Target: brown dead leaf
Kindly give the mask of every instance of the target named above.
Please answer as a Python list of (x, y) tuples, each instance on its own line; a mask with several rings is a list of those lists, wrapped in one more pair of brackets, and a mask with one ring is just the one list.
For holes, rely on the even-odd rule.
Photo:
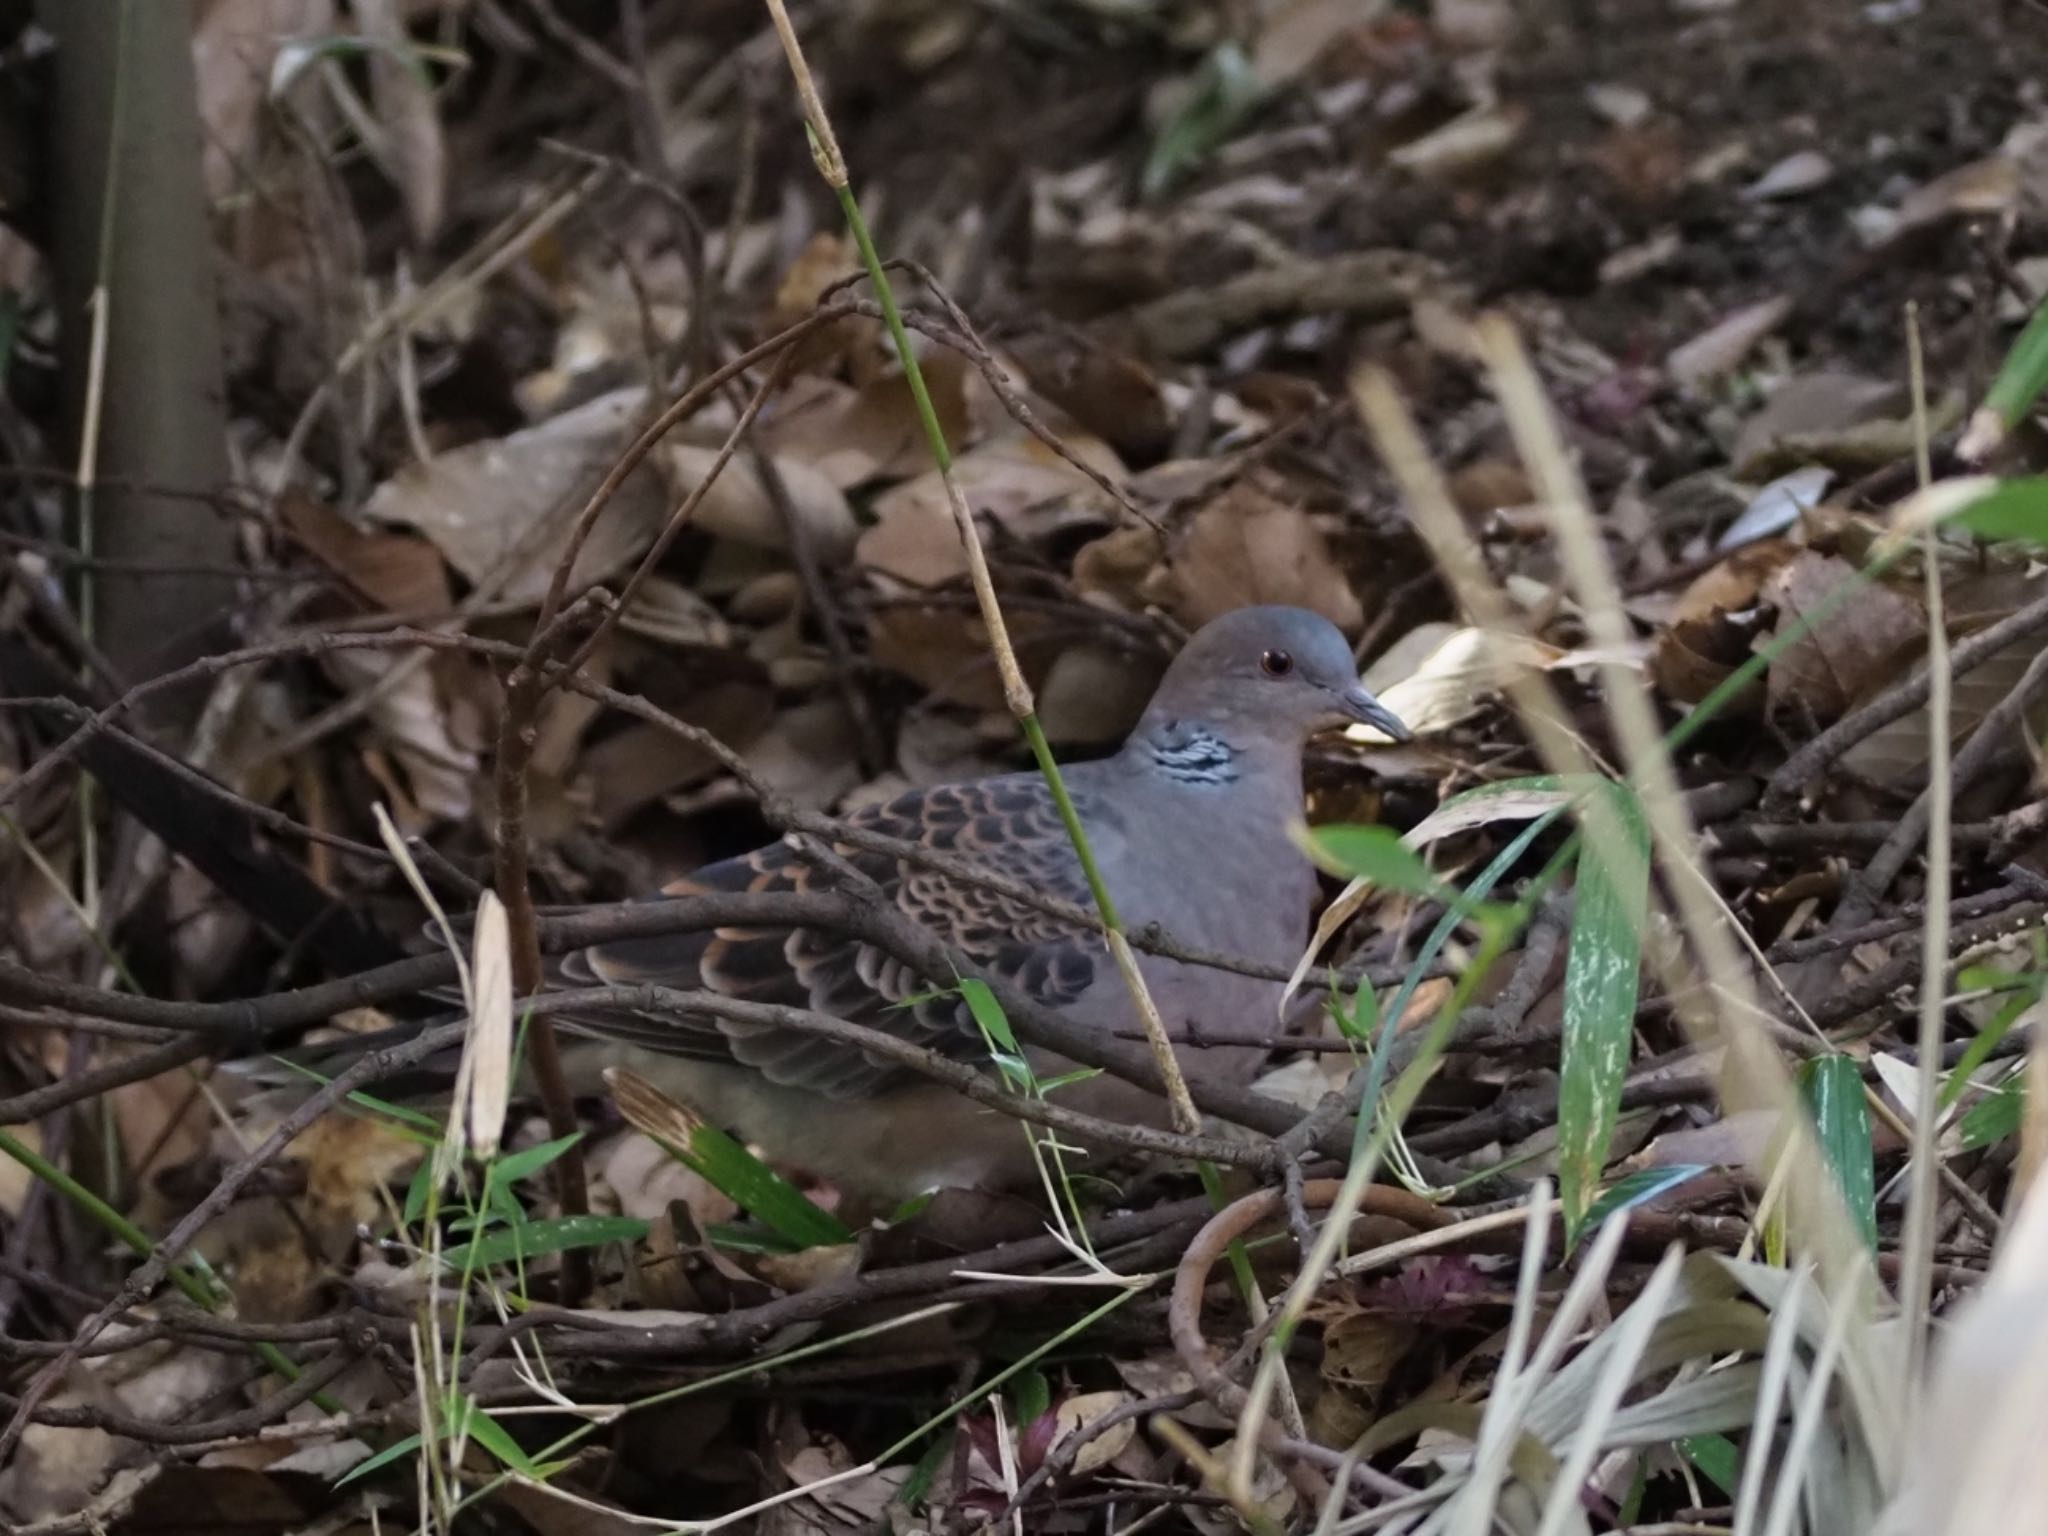
[(1436, 129), (1393, 150), (1387, 158), (1390, 164), (1420, 178), (1435, 180), (1452, 180), (1491, 168), (1508, 155), (1520, 138), (1530, 114), (1518, 104), (1501, 102), (1474, 108)]
[(1673, 350), (1666, 358), (1665, 369), (1675, 383), (1693, 388), (1738, 368), (1751, 351), (1788, 319), (1794, 307), (1791, 296), (1780, 295), (1741, 308)]
[(815, 1488), (809, 1495), (777, 1510), (774, 1529), (784, 1536), (846, 1536), (852, 1532), (871, 1532), (881, 1527), (886, 1510), (913, 1469), (906, 1465), (878, 1469), (849, 1478), (843, 1475), (853, 1470), (852, 1457), (835, 1441), (808, 1445), (782, 1458), (781, 1465), (793, 1488)]
[[(469, 582), (480, 583), (518, 556), (497, 591), (505, 600), (534, 601), (544, 593), (587, 492), (616, 460), (644, 406), (645, 390), (622, 389), (504, 438), (471, 444), (404, 469), (373, 491), (365, 509), (369, 518), (418, 528)], [(670, 502), (658, 473), (645, 463), (628, 476), (598, 520), (571, 574), (572, 587), (593, 583), (617, 573), (645, 551), (667, 519)]]
[(1146, 585), (1191, 630), (1236, 607), (1266, 603), (1300, 606), (1323, 615), (1344, 631), (1355, 633), (1364, 619), (1359, 599), (1346, 582), (1326, 540), (1307, 513), (1240, 482), (1197, 512), (1169, 561)]
[[(461, 820), (470, 813), (480, 762), (479, 752), (459, 735), (458, 710), (474, 707), (476, 699), (475, 669), (459, 657), (447, 656), (410, 668), (401, 682), (384, 692), (368, 710), (375, 745), (389, 750), (403, 766), (415, 815), (432, 820)], [(404, 663), (398, 652), (336, 651), (322, 656), (323, 665), (348, 692), (367, 690)]]
[(1159, 534), (1144, 526), (1126, 526), (1117, 528), (1083, 546), (1075, 556), (1073, 571), (1075, 587), (1084, 597), (1133, 612), (1143, 609), (1144, 601), (1141, 591), (1145, 579), (1159, 562), (1162, 547)]
[(1326, 1380), (1363, 1396), (1372, 1403), (1415, 1340), (1413, 1320), (1393, 1318), (1370, 1312), (1350, 1312), (1326, 1324), (1323, 1334), (1324, 1349), (1321, 1370)]
[[(237, 1369), (235, 1357), (166, 1340), (79, 1363), (48, 1401), (51, 1408), (92, 1407), (159, 1422), (174, 1422), (189, 1416), (233, 1382)], [(146, 1448), (102, 1430), (37, 1424), (28, 1427), (10, 1464), (0, 1474), (0, 1511), (23, 1522), (80, 1511), (122, 1462), (140, 1459)], [(111, 1344), (131, 1328), (116, 1322), (100, 1337)]]
[[(1035, 437), (1018, 433), (981, 444), (955, 460), (953, 479), (976, 519), (995, 522), (1012, 538), (1029, 543), (1074, 522), (1099, 523), (1108, 519), (1107, 499), (1097, 485)], [(877, 523), (861, 536), (857, 554), (861, 565), (918, 586), (936, 585), (965, 575), (966, 564), (943, 481), (935, 469), (897, 486), (876, 499)], [(1124, 476), (1121, 460), (1101, 441), (1070, 433), (1064, 441), (1080, 459), (1113, 481)]]
[(1895, 213), (1894, 237), (1950, 219), (1975, 218), (2011, 218), (2017, 211), (2022, 186), (2018, 161), (2002, 153), (1959, 166), (1918, 187), (1901, 201)]
[(412, 535), (360, 530), (326, 503), (295, 491), (287, 491), (280, 501), (280, 515), (286, 527), (308, 551), (386, 613), (401, 615), (427, 615), (445, 613), (453, 603), (445, 564), (432, 542)]
[(510, 1474), (496, 1489), (491, 1499), (511, 1510), (522, 1524), (541, 1536), (644, 1536), (649, 1527), (645, 1520), (603, 1498), (569, 1486), (567, 1479), (558, 1477), (542, 1482)]
[(850, 1279), (860, 1270), (860, 1250), (857, 1244), (844, 1243), (826, 1246), (817, 1246), (786, 1254), (761, 1254), (753, 1263), (762, 1277), (782, 1291), (792, 1293), (803, 1292)]
[(1035, 391), (1045, 396), (1088, 432), (1102, 438), (1124, 456), (1154, 460), (1169, 450), (1174, 425), (1157, 376), (1133, 355), (1099, 344), (1041, 334), (1009, 343), (1007, 349)]
[[(1742, 547), (1695, 578), (1678, 597), (1658, 630), (1650, 667), (1659, 690), (1675, 701), (1696, 704), (1750, 657), (1764, 584), (1801, 551), (1783, 540), (1770, 539)], [(1752, 713), (1764, 704), (1764, 691), (1757, 685), (1730, 702), (1731, 710)]]
[(766, 728), (744, 751), (749, 768), (774, 792), (807, 809), (823, 810), (831, 806), (860, 780), (858, 732), (843, 700), (831, 695), (780, 709)]
[(1757, 462), (1782, 441), (1835, 433), (1895, 414), (1904, 402), (1904, 390), (1900, 381), (1867, 377), (1842, 371), (1820, 370), (1792, 378), (1778, 388), (1763, 407), (1745, 420), (1731, 456), (1737, 479), (1754, 481), (1769, 478), (1783, 470), (1774, 461), (1767, 465)]
[[(868, 618), (871, 659), (877, 664), (912, 678), (937, 699), (987, 711), (1001, 708), (1005, 700), (979, 614), (962, 609), (901, 605), (874, 609)], [(1037, 670), (1027, 638), (1044, 627), (1046, 620), (1028, 611), (1006, 614), (1011, 636), (1029, 675)]]
[[(1087, 1429), (1111, 1413), (1136, 1400), (1130, 1392), (1111, 1390), (1080, 1394), (1062, 1399), (1054, 1408), (1056, 1427), (1048, 1453), (1069, 1436)], [(1078, 1453), (1069, 1470), (1074, 1477), (1083, 1477), (1112, 1463), (1132, 1441), (1137, 1427), (1136, 1419), (1126, 1419), (1089, 1440)]]
[[(850, 239), (826, 229), (814, 234), (784, 275), (775, 295), (770, 328), (777, 331), (795, 324), (815, 309), (828, 286), (858, 271), (861, 263)], [(849, 317), (812, 333), (795, 350), (793, 365), (794, 373), (832, 373), (843, 363), (873, 349), (880, 332), (876, 323), (861, 317)]]
[[(843, 491), (875, 480), (908, 478), (930, 466), (930, 448), (906, 379), (899, 371), (880, 374), (858, 387), (814, 375), (799, 375), (764, 414), (757, 434), (765, 447), (780, 459), (808, 466)], [(920, 361), (928, 390), (949, 443), (959, 448), (971, 440), (973, 423), (965, 391), (968, 366), (956, 353), (942, 352)]]
[(446, 210), (447, 152), (432, 85), (422, 77), (402, 11), (402, 0), (351, 0), (351, 10), (364, 37), (382, 45), (368, 51), (372, 96), (384, 143), (370, 142), (371, 150), (400, 190), (415, 244), (425, 248), (439, 231)]
[(258, 131), (268, 102), (274, 60), (289, 39), (334, 34), (338, 29), (335, 0), (211, 0), (197, 19), (192, 38), (193, 63), (204, 142), (204, 172), (208, 196), (217, 202), (228, 198), (255, 159)]
[[(1841, 768), (1868, 783), (1894, 791), (1915, 791), (1927, 781), (1930, 714), (1925, 705), (1882, 727), (1843, 753)], [(2037, 642), (2019, 641), (1952, 679), (1950, 730), (1952, 742), (1959, 744), (1971, 735), (1993, 707), (2009, 694), (2040, 651)], [(1924, 664), (1924, 640), (1889, 658), (1886, 665), (1877, 670), (1870, 687), (1874, 693)], [(2034, 727), (2040, 724), (2037, 710), (2030, 721)]]
[[(789, 547), (789, 528), (782, 511), (752, 463), (737, 455), (725, 464), (692, 515), (694, 526), (758, 548), (785, 552)], [(859, 527), (843, 493), (830, 477), (804, 463), (784, 458), (774, 467), (813, 552), (827, 568), (842, 564), (853, 547)], [(717, 463), (718, 449), (679, 442), (665, 442), (656, 454), (671, 498), (677, 504), (695, 491)]]
[[(589, 785), (593, 811), (602, 825), (611, 829), (656, 800), (707, 779), (719, 766), (713, 757), (652, 724), (633, 722), (592, 745), (583, 755), (579, 772)], [(704, 684), (670, 710), (688, 723), (698, 725), (730, 746), (743, 747), (765, 727), (773, 712), (773, 696), (764, 681), (735, 678)]]
[(620, 627), (633, 634), (668, 645), (724, 649), (732, 645), (732, 629), (709, 601), (695, 590), (669, 578), (652, 574), (635, 590), (633, 598), (619, 618)]
[[(1786, 648), (1768, 674), (1767, 702), (1773, 714), (1785, 709), (1823, 723), (1837, 718), (1879, 681), (1894, 677), (1895, 653), (1925, 637), (1925, 616), (1918, 604), (1881, 582), (1870, 586), (1811, 633)], [(1855, 569), (1843, 560), (1804, 549), (1774, 572), (1762, 588), (1764, 598), (1778, 609), (1780, 632), (1796, 621), (1810, 616), (1835, 589), (1853, 578)]]
[(1703, 1126), (1675, 1130), (1656, 1137), (1625, 1164), (1632, 1169), (1694, 1164), (1733, 1169), (1750, 1169), (1766, 1161), (1769, 1147), (1778, 1130), (1774, 1111), (1744, 1111), (1724, 1116)]

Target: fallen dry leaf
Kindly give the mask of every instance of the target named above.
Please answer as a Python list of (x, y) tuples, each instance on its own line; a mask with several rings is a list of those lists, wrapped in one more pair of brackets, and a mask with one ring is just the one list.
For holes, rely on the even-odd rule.
[(1689, 387), (1700, 385), (1738, 368), (1752, 350), (1791, 316), (1794, 301), (1789, 296), (1780, 295), (1741, 308), (1672, 351), (1665, 360), (1666, 371), (1675, 383)]
[[(790, 546), (789, 522), (752, 462), (737, 454), (727, 462), (692, 513), (692, 525), (739, 542), (774, 551), (786, 551)], [(853, 547), (859, 527), (842, 491), (827, 474), (793, 459), (780, 459), (773, 466), (813, 553), (827, 567), (841, 565)], [(696, 491), (715, 466), (719, 449), (687, 443), (665, 441), (656, 454), (672, 503), (677, 504)]]
[[(1049, 1450), (1071, 1435), (1086, 1429), (1112, 1412), (1136, 1400), (1130, 1392), (1112, 1390), (1080, 1394), (1061, 1399), (1053, 1409), (1056, 1427)], [(1132, 1441), (1137, 1427), (1136, 1419), (1126, 1419), (1088, 1441), (1077, 1454), (1069, 1470), (1074, 1477), (1084, 1477), (1115, 1461)]]
[[(374, 490), (365, 508), (367, 517), (417, 528), (473, 584), (497, 576), (497, 593), (507, 600), (534, 601), (544, 593), (566, 543), (575, 514), (622, 449), (638, 422), (646, 391), (634, 388), (616, 391), (505, 438), (471, 444), (410, 465)], [(611, 577), (641, 555), (667, 520), (670, 502), (657, 472), (644, 463), (628, 476), (598, 520), (570, 575), (573, 588)]]
[(411, 535), (359, 529), (325, 503), (302, 494), (290, 493), (281, 498), (279, 513), (286, 528), (314, 556), (389, 615), (437, 615), (447, 611), (453, 602), (444, 559), (429, 540)]
[[(1474, 716), (1499, 696), (1506, 681), (1519, 669), (1545, 670), (1565, 659), (1566, 653), (1531, 638), (1439, 623), (1419, 626), (1382, 656), (1365, 677), (1365, 685), (1417, 736), (1440, 732)], [(1389, 738), (1362, 724), (1345, 730), (1349, 740), (1384, 744)]]
[(1240, 482), (1199, 510), (1164, 565), (1147, 584), (1190, 630), (1233, 608), (1258, 603), (1291, 604), (1322, 614), (1341, 629), (1354, 634), (1364, 620), (1360, 601), (1345, 579), (1329, 545), (1307, 513)]
[(217, 201), (232, 195), (254, 160), (260, 125), (269, 102), (273, 64), (281, 48), (292, 38), (328, 35), (338, 30), (335, 0), (211, 0), (197, 19), (192, 38), (193, 63), (203, 135), (204, 174), (209, 197)]
[(351, 10), (364, 37), (382, 45), (370, 51), (369, 64), (373, 102), (386, 142), (369, 146), (400, 190), (415, 244), (425, 248), (440, 230), (446, 207), (448, 155), (432, 85), (423, 77), (405, 21), (401, 0), (351, 0)]
[[(1895, 679), (1897, 653), (1925, 637), (1925, 616), (1919, 605), (1884, 583), (1875, 583), (1781, 653), (1767, 677), (1768, 708), (1775, 714), (1785, 710), (1823, 723), (1837, 718), (1881, 681)], [(1854, 568), (1841, 559), (1804, 549), (1776, 570), (1764, 584), (1761, 595), (1778, 609), (1780, 630), (1811, 615), (1834, 590), (1854, 577)]]

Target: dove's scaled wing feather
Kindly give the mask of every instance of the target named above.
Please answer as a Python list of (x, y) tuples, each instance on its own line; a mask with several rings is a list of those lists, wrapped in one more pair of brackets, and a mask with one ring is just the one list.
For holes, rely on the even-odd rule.
[[(880, 949), (839, 934), (807, 929), (726, 927), (702, 933), (669, 935), (597, 945), (564, 958), (559, 971), (564, 982), (701, 988), (737, 999), (806, 1008), (889, 1032), (914, 1044), (962, 1059), (980, 1059), (986, 1051), (949, 978), (918, 977)], [(1001, 979), (1048, 1007), (1067, 1007), (1105, 976), (1107, 960), (1098, 940), (1016, 900), (912, 863), (840, 844), (834, 851), (874, 882), (905, 914), (965, 957), (984, 978)], [(1085, 881), (1049, 791), (1036, 774), (1017, 774), (907, 793), (849, 818), (863, 828), (972, 861), (1078, 905), (1089, 901)], [(593, 1008), (564, 1021), (584, 1032), (679, 1056), (738, 1061), (777, 1085), (844, 1099), (873, 1096), (915, 1075), (853, 1047), (789, 1029), (696, 1017)], [(830, 878), (781, 842), (706, 868), (666, 888), (670, 898), (706, 891), (798, 891), (821, 887)], [(1108, 765), (1081, 765), (1068, 771), (1068, 783), (1102, 857), (1113, 856), (1121, 835), (1089, 787)]]

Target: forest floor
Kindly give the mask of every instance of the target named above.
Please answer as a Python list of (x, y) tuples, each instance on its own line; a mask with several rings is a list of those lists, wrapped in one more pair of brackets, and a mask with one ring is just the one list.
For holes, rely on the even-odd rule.
[[(1944, 1314), (1990, 1271), (2042, 1148), (2021, 1088), (2047, 976), (2048, 784), (2041, 767), (2048, 584), (2027, 526), (1868, 567), (1922, 479), (2037, 469), (2048, 447), (2023, 419), (1990, 457), (1957, 448), (2048, 282), (2048, 12), (2036, 2), (1780, 4), (1769, 0), (851, 0), (793, 13), (861, 206), (887, 261), (1044, 730), (1063, 759), (1100, 755), (1124, 737), (1181, 637), (1233, 606), (1290, 602), (1333, 619), (1414, 743), (1355, 732), (1312, 751), (1310, 819), (1406, 832), (1430, 874), (1331, 856), (1349, 923), (1314, 957), (1380, 983), (1338, 1002), (1400, 1034), (1381, 1059), (1430, 1069), (1349, 1243), (1375, 1270), (1302, 1283), (1297, 1234), (1343, 1168), (1351, 1117), (1287, 1132), (1367, 1069), (1327, 1008), (1284, 1026), (1219, 1195), (1279, 1237), (1231, 1252), (1304, 1327), (1267, 1352), (1192, 1164), (1126, 1160), (1054, 1197), (951, 1198), (833, 1241), (834, 1170), (793, 1167), (766, 1197), (678, 1106), (624, 1091), (580, 1101), (574, 1151), (517, 1095), (499, 1156), (450, 1175), (397, 1081), (320, 1116), (265, 1053), (445, 1017), (453, 963), (422, 957), (426, 888), (460, 917), (503, 875), (506, 711), (532, 728), (521, 815), (541, 909), (610, 904), (900, 790), (1029, 767), (914, 398), (832, 191), (818, 175), (780, 42), (755, 0), (203, 0), (194, 42), (221, 287), (231, 485), (201, 488), (234, 529), (235, 591), (183, 716), (112, 712), (135, 656), (97, 657), (78, 581), (131, 633), (179, 570), (96, 567), (71, 541), (78, 450), (61, 429), (54, 260), (35, 229), (0, 236), (8, 310), (6, 576), (0, 1056), (0, 1511), (23, 1532), (332, 1532), (464, 1528), (592, 1536), (733, 1520), (766, 1531), (1309, 1529), (1318, 1508), (1463, 1487), (1515, 1325), (1564, 1317), (1594, 1363), (1641, 1306), (1730, 1311), (1626, 1385), (1662, 1435), (1601, 1428), (1556, 1529), (1733, 1529), (1750, 1423), (1693, 1381), (1783, 1326), (1811, 1365), (1845, 1292), (1759, 1274), (1844, 1211), (1906, 1315)], [(1571, 865), (1572, 772), (1622, 771), (1657, 816), (1614, 695), (1646, 698), (1665, 729), (1711, 698), (1671, 751), (1692, 867), (1731, 922), (1702, 937), (1678, 876)], [(1407, 404), (1508, 621), (1480, 624), (1368, 405), (1377, 379)], [(1619, 596), (1587, 587), (1484, 315), (1505, 317), (1531, 359)], [(1892, 1495), (1900, 1443), (1842, 1407), (1819, 1532)], [(1785, 1085), (1814, 1111), (1832, 1216), (1767, 1191)], [(559, 575), (584, 679), (522, 703), (509, 678)], [(1917, 1196), (1919, 1003), (1943, 996), (1942, 1173)], [(578, 555), (570, 528), (639, 431), (679, 398), (693, 404), (606, 501)], [(1528, 1420), (1552, 1477), (1588, 1407), (1591, 1363)], [(1518, 1276), (1516, 1253), (1549, 1232), (1558, 1186), (1570, 1240), (1625, 1205), (1629, 1231)], [(1285, 1358), (1268, 1438), (1232, 1472), (1250, 1361)], [(1504, 942), (1437, 880), (1522, 902)], [(1577, 755), (1561, 763), (1518, 711), (1546, 689)], [(1583, 986), (1583, 957), (1621, 957), (1626, 995)], [(1692, 1027), (1741, 991), (1749, 1013), (1725, 1040)], [(1930, 824), (1953, 842), (1942, 882), (1923, 859)], [(573, 1162), (588, 1171), (588, 1215), (561, 1204)], [(1743, 1077), (1740, 1030), (1783, 1064)], [(42, 67), (17, 38), (0, 77)]]

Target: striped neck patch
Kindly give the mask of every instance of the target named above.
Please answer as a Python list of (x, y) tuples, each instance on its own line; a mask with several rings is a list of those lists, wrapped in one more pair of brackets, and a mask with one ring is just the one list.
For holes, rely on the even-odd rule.
[(1234, 783), (1239, 775), (1236, 749), (1212, 731), (1200, 725), (1175, 721), (1148, 742), (1150, 762), (1175, 781), (1194, 785), (1219, 786)]

